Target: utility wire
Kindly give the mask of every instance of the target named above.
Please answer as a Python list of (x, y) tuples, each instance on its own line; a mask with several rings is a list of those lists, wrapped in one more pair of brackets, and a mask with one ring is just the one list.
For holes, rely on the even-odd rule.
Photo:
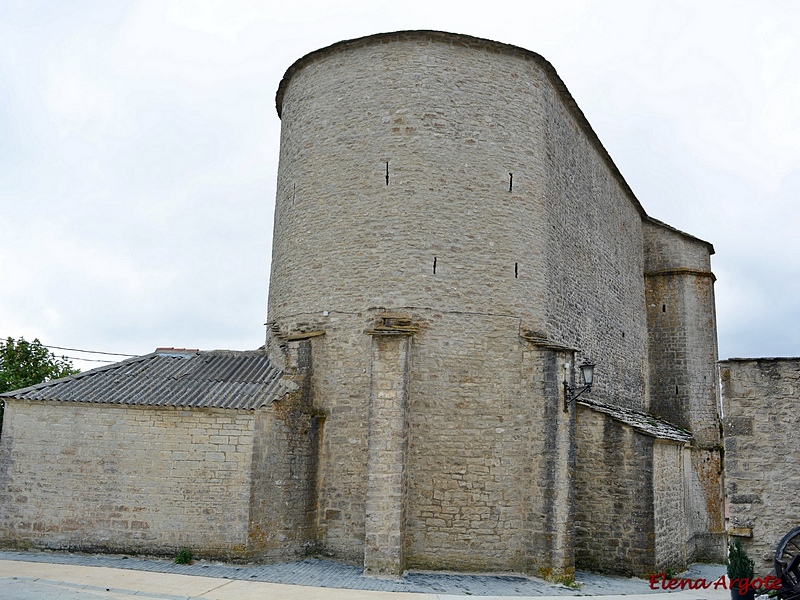
[[(96, 351), (86, 350), (64, 347), (46, 345), (42, 344), (45, 348), (78, 352), (94, 354), (128, 357), (135, 357), (139, 355), (136, 355)], [(88, 359), (73, 357), (65, 357), (77, 360), (81, 360), (97, 362), (107, 362), (109, 363), (117, 361), (108, 361), (93, 359)], [(8, 336), (2, 336), (1, 341), (8, 339)]]
[[(108, 355), (130, 357), (134, 357), (138, 355), (125, 354), (119, 353), (106, 352), (85, 350), (63, 347), (53, 346), (49, 346), (45, 345), (47, 348), (88, 353), (95, 354)], [(90, 360), (88, 359), (79, 359), (82, 360)], [(114, 362), (113, 360), (108, 362)]]
[(57, 358), (64, 358), (72, 360), (82, 361), (86, 361), (104, 363), (113, 363), (118, 361), (116, 361), (111, 360), (93, 359), (81, 358), (69, 356), (62, 356)]

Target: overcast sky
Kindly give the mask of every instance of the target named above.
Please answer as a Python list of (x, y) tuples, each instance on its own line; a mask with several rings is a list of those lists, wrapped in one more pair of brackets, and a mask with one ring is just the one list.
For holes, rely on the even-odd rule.
[[(343, 39), (401, 29), (437, 29), (492, 39), (537, 51), (553, 64), (649, 215), (714, 244), (720, 356), (800, 356), (800, 265), (798, 247), (800, 184), (800, 3), (789, 1), (568, 1), (528, 2), (302, 1), (265, 2), (0, 1), (0, 336), (39, 338), (48, 345), (142, 355), (160, 346), (249, 349), (263, 344), (280, 124), (273, 97), (285, 69), (304, 54)], [(99, 363), (75, 363), (85, 370)]]

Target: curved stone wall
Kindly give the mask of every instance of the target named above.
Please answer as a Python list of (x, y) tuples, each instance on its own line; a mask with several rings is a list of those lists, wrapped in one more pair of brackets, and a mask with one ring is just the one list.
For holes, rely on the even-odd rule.
[(516, 57), (434, 42), (402, 40), (320, 56), (292, 76), (283, 95), (281, 155), (270, 300), (270, 318), (279, 319), (287, 314), (325, 310), (356, 311), (373, 306), (408, 307), (518, 315), (543, 325), (545, 226), (542, 206), (546, 184), (540, 166), (542, 160), (540, 92), (545, 79), (536, 65)]
[[(355, 562), (363, 560), (366, 540), (368, 571), (391, 572), (406, 567), (529, 572), (568, 577), (573, 563), (570, 509), (573, 413), (563, 411), (560, 384), (573, 351), (598, 363), (593, 399), (643, 410), (648, 370), (642, 219), (647, 217), (550, 64), (534, 53), (486, 40), (435, 32), (400, 32), (343, 42), (303, 57), (288, 70), (277, 95), (282, 127), (269, 302), (269, 346), (275, 351), (286, 339), (314, 332), (312, 385), (317, 408), (326, 414), (320, 462), (318, 533), (321, 552)], [(394, 420), (402, 449), (389, 451), (371, 428), (389, 414)], [(410, 343), (381, 341), (380, 323), (411, 322)], [(402, 364), (382, 364), (387, 356), (404, 356)], [(365, 514), (374, 506), (386, 507), (385, 515)]]
[(322, 315), (322, 311), (356, 313), (372, 307), (403, 308), (513, 316), (524, 328), (565, 346), (580, 349), (598, 363), (602, 394), (609, 400), (641, 408), (646, 368), (641, 208), (632, 195), (548, 62), (533, 53), (488, 41), (435, 32), (403, 32), (341, 44), (309, 55), (290, 69), (279, 91), (282, 132), (269, 307), (270, 321), (286, 323), (296, 315)]

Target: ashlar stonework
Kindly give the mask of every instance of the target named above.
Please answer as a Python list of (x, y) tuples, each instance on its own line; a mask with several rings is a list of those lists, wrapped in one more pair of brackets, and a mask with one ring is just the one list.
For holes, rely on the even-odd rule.
[[(698, 558), (721, 558), (724, 545), (721, 474), (710, 477), (697, 466), (711, 463), (721, 470), (716, 365), (716, 331), (710, 245), (647, 216), (551, 65), (536, 54), (503, 44), (437, 32), (400, 32), (341, 42), (300, 59), (288, 69), (276, 96), (282, 127), (269, 306), (268, 351), (278, 357), (284, 339), (309, 333), (312, 347), (314, 407), (326, 415), (319, 484), (319, 552), (363, 564), (368, 573), (396, 575), (408, 568), (523, 572), (568, 579), (576, 566), (634, 573), (679, 566)], [(586, 358), (597, 363), (598, 379), (589, 402), (563, 410), (563, 380), (575, 381), (576, 365)]]
[[(190, 543), (198, 554), (281, 561), (313, 553), (363, 565), (367, 575), (398, 576), (408, 569), (515, 572), (569, 581), (576, 567), (637, 574), (685, 566), (688, 561), (724, 556), (712, 245), (648, 217), (552, 66), (538, 54), (501, 43), (442, 32), (413, 31), (377, 35), (335, 44), (303, 57), (289, 68), (277, 92), (277, 109), (282, 122), (266, 343), (258, 365), (200, 378), (202, 353), (182, 363), (198, 380), (185, 391), (189, 406), (126, 406), (126, 394), (141, 392), (105, 371), (106, 405), (80, 393), (60, 397), (58, 381), (9, 395), (0, 450), (1, 540), (19, 545), (73, 548), (79, 535), (94, 548), (158, 551)], [(113, 455), (130, 451), (140, 458), (114, 466), (144, 483), (137, 489), (142, 534), (103, 512), (132, 503), (102, 487), (49, 508), (40, 490), (65, 486), (59, 480), (77, 467), (85, 474), (103, 470)], [(33, 472), (38, 435), (28, 432), (36, 419), (57, 413), (88, 420), (77, 429), (63, 428), (48, 469)], [(580, 386), (576, 365), (587, 359), (597, 363), (595, 385), (576, 402), (566, 402), (563, 381)], [(213, 395), (233, 382), (258, 391), (258, 402), (227, 404)], [(237, 430), (213, 441), (192, 437), (227, 419)], [(101, 439), (80, 439), (92, 419), (103, 423)], [(194, 507), (213, 525), (201, 537)], [(64, 529), (70, 514), (84, 515), (69, 533)], [(193, 477), (194, 462), (205, 458), (203, 477)], [(180, 373), (147, 389), (182, 382)], [(164, 430), (149, 424), (163, 417), (172, 425)], [(131, 435), (118, 433), (115, 423), (126, 423)], [(201, 504), (204, 487), (215, 490)]]
[(800, 504), (797, 500), (800, 478), (797, 473), (798, 455), (797, 444), (800, 413), (797, 409), (800, 395), (800, 358), (733, 358), (720, 362), (724, 416), (725, 480), (730, 534), (741, 537), (747, 551), (756, 562), (758, 572), (766, 573), (772, 570), (776, 548), (782, 537), (800, 524)]

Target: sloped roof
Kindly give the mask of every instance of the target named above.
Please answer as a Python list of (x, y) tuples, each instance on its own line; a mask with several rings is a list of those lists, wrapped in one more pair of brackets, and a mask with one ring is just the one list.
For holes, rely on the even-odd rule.
[(645, 413), (615, 406), (593, 400), (581, 398), (577, 402), (587, 407), (610, 416), (614, 419), (630, 426), (646, 435), (660, 439), (667, 439), (686, 443), (692, 440), (691, 434), (661, 419)]
[(1, 398), (147, 406), (206, 407), (247, 410), (260, 408), (285, 394), (289, 390), (281, 379), (282, 372), (273, 365), (264, 351), (185, 351), (169, 349), (126, 360), (71, 376), (0, 394)]

